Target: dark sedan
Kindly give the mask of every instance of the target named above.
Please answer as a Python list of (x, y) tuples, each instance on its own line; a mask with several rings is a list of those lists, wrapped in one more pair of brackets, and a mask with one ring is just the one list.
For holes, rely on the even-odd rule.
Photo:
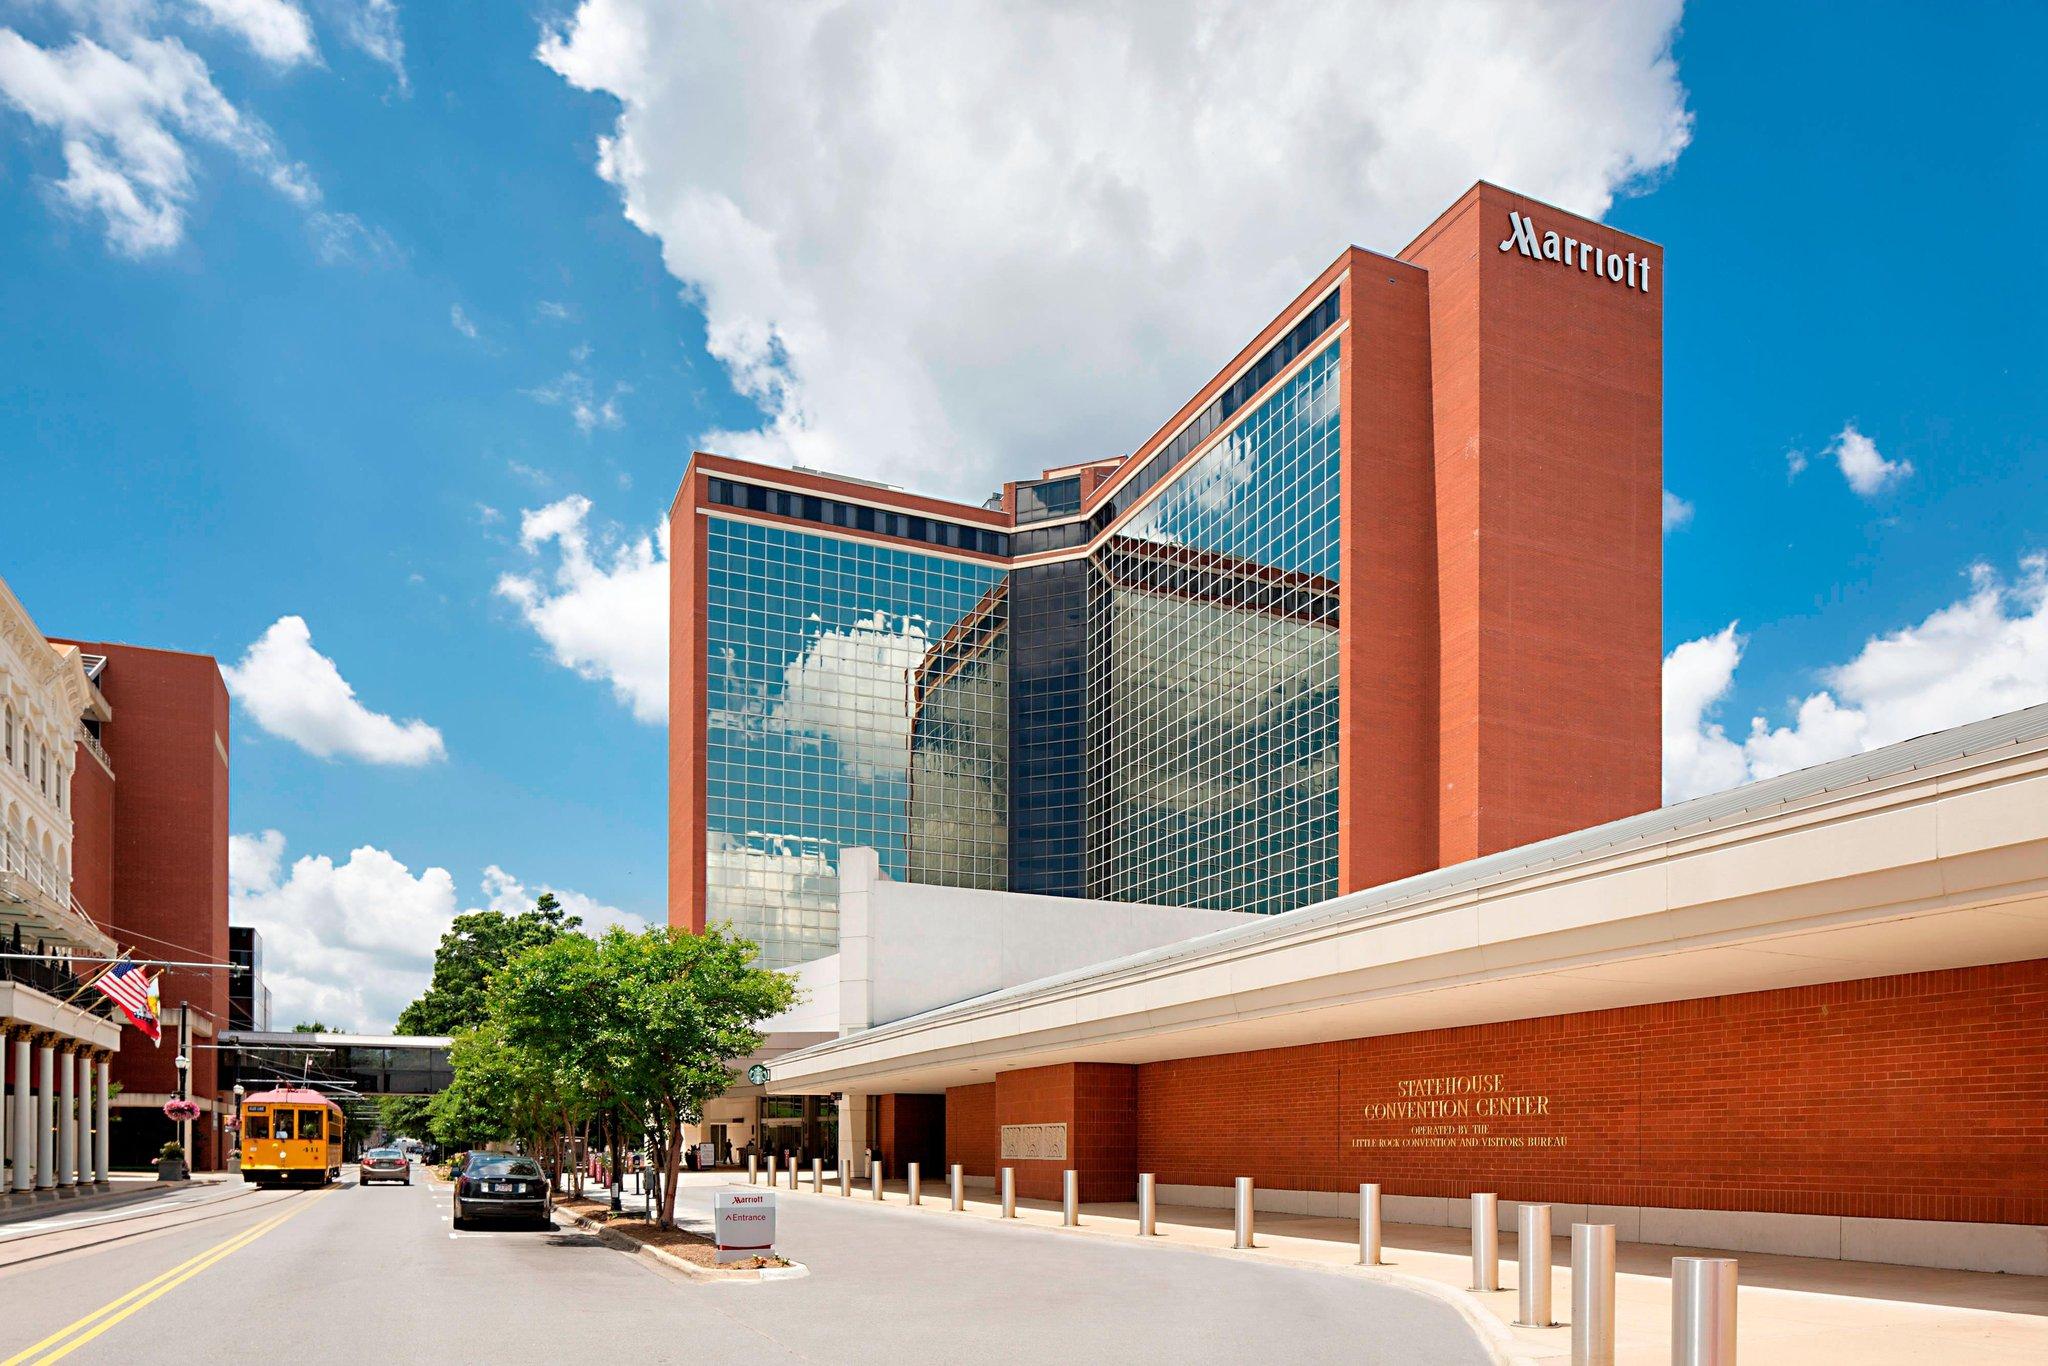
[(405, 1152), (397, 1147), (376, 1148), (365, 1153), (359, 1162), (359, 1184), (364, 1186), (380, 1181), (393, 1181), (410, 1185), (411, 1163)]
[(455, 1183), (453, 1218), (455, 1227), (463, 1228), (469, 1221), (482, 1218), (519, 1218), (546, 1220), (550, 1216), (552, 1196), (550, 1185), (540, 1167), (531, 1158), (505, 1154), (473, 1153)]

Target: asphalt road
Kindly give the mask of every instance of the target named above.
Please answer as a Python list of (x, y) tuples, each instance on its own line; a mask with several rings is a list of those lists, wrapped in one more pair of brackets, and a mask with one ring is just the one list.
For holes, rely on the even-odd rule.
[[(321, 1192), (252, 1192), (236, 1185), (166, 1198), (165, 1204), (0, 1227), (0, 1366), (47, 1362), (527, 1363), (546, 1362), (876, 1363), (1058, 1361), (1213, 1363), (1482, 1363), (1489, 1357), (1449, 1307), (1410, 1292), (1340, 1276), (1209, 1255), (792, 1196), (782, 1201), (780, 1244), (813, 1273), (791, 1282), (707, 1285), (691, 1281), (566, 1230), (507, 1227), (457, 1233), (450, 1228), (445, 1186), (356, 1188), (352, 1168), (344, 1184)], [(707, 1207), (710, 1191), (696, 1187), (683, 1200)]]

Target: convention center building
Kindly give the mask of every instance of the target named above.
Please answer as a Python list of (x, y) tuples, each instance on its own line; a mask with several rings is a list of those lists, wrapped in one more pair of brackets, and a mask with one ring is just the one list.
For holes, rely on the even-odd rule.
[(719, 1148), (963, 1165), (979, 1181), (1014, 1166), (1023, 1196), (1056, 1196), (1062, 1170), (1078, 1170), (1084, 1200), (1128, 1200), (1138, 1171), (1156, 1174), (1163, 1199), (1221, 1203), (1242, 1176), (1275, 1208), (1342, 1214), (1362, 1180), (1384, 1185), (1389, 1219), (1455, 1223), (1471, 1190), (1596, 1212), (1629, 1239), (2048, 1272), (2048, 711), (2015, 714), (1699, 801), (1660, 809), (1662, 251), (1652, 243), (1481, 183), (1394, 256), (1347, 248), (1132, 454), (1054, 467), (970, 506), (821, 472), (694, 456), (671, 511), (670, 923), (731, 925), (804, 981), (806, 1003), (771, 1028), (758, 1077), (709, 1109), (701, 1137)]

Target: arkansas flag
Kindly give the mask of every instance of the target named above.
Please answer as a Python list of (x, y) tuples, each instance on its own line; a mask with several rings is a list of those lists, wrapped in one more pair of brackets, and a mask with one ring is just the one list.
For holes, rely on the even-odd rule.
[(158, 1047), (161, 1042), (160, 1007), (158, 979), (134, 964), (123, 960), (93, 980), (92, 986), (113, 1001), (131, 1023)]

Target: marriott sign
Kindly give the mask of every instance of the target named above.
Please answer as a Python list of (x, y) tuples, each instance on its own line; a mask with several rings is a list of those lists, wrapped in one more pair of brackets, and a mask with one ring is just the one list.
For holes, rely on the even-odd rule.
[(1554, 231), (1539, 232), (1532, 219), (1511, 211), (1511, 233), (1498, 244), (1501, 252), (1519, 250), (1524, 256), (1555, 262), (1603, 277), (1613, 283), (1621, 283), (1645, 293), (1649, 292), (1650, 259), (1633, 252), (1618, 254)]

